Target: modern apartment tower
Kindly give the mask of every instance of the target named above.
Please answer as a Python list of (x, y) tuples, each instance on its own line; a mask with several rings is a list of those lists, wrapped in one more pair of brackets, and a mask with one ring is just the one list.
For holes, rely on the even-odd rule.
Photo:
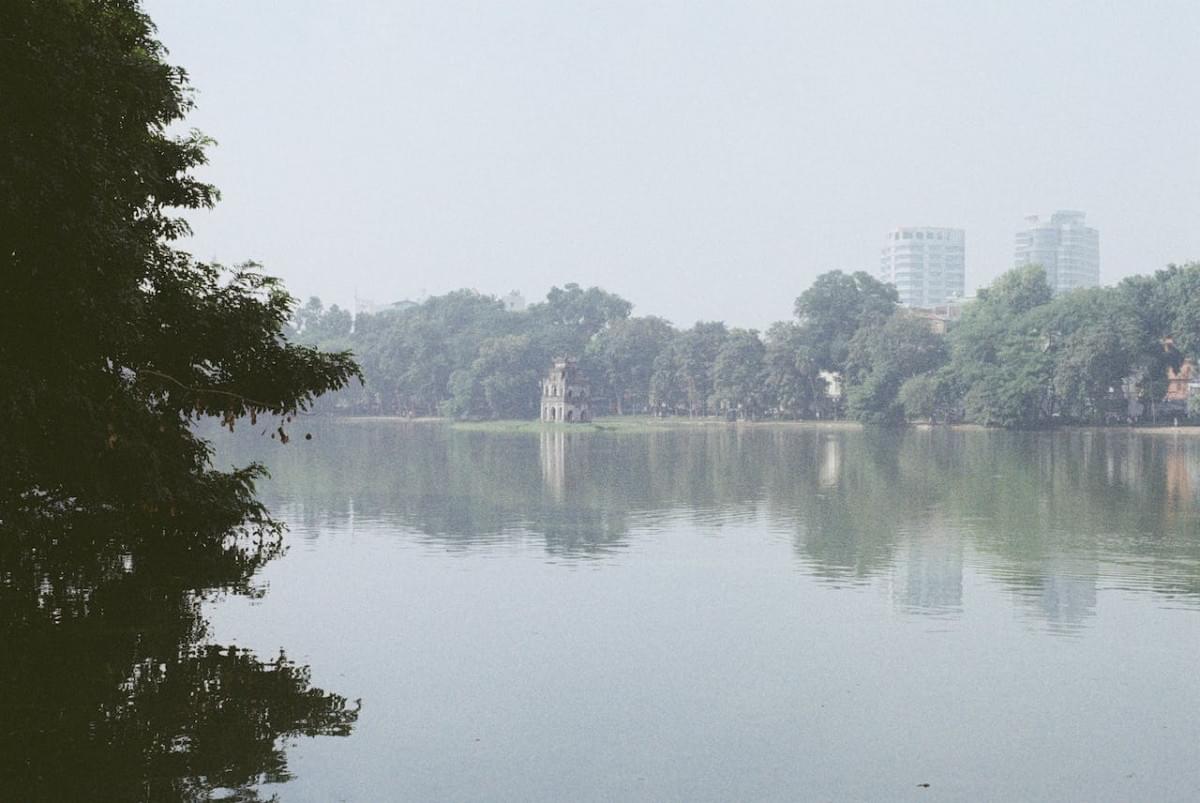
[(1015, 265), (1019, 267), (1034, 264), (1040, 265), (1045, 269), (1048, 282), (1056, 294), (1083, 287), (1095, 287), (1099, 285), (1099, 238), (1098, 231), (1085, 225), (1085, 212), (1062, 210), (1051, 215), (1049, 221), (1042, 221), (1036, 214), (1026, 217), (1028, 228), (1016, 234)]
[(960, 229), (929, 227), (900, 227), (889, 232), (882, 252), (878, 278), (883, 282), (893, 284), (898, 292), (901, 304), (911, 307), (929, 307), (944, 304), (965, 294), (965, 232)]

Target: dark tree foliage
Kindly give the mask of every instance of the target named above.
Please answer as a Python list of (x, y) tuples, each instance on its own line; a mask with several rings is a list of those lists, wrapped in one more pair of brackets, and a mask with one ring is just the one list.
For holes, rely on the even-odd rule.
[(358, 372), (347, 353), (326, 354), (288, 342), (280, 332), (295, 303), (278, 282), (248, 263), (231, 271), (199, 262), (169, 245), (188, 229), (171, 211), (210, 207), (218, 193), (189, 173), (204, 161), (208, 140), (197, 132), (176, 136), (170, 132), (192, 105), (185, 72), (167, 64), (151, 23), (134, 0), (7, 0), (0, 4), (0, 300), (5, 313), (0, 318), (0, 494), (7, 503), (55, 502), (88, 509), (114, 507), (173, 513), (219, 506), (253, 507), (249, 491), (258, 468), (220, 474), (209, 469), (209, 448), (189, 429), (196, 419), (215, 416), (231, 426), (237, 418), (273, 416), (272, 430), (309, 406), (318, 394), (341, 387)]

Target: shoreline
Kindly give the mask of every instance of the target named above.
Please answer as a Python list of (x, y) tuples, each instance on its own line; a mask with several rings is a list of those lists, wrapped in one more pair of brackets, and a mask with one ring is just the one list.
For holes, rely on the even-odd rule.
[[(748, 421), (727, 421), (716, 417), (694, 418), (659, 418), (636, 416), (608, 416), (584, 423), (550, 423), (532, 420), (460, 421), (444, 417), (409, 417), (385, 415), (358, 416), (348, 415), (329, 415), (329, 420), (348, 423), (377, 423), (384, 422), (443, 425), (461, 431), (512, 433), (523, 432), (638, 432), (709, 428), (786, 429), (816, 429), (832, 431), (863, 430), (864, 424), (846, 420)], [(933, 424), (918, 422), (901, 429), (924, 431), (983, 432), (1091, 432), (1200, 437), (1200, 425), (1174, 425), (1136, 426), (1066, 425), (1042, 429), (1014, 430), (969, 423), (951, 424)]]

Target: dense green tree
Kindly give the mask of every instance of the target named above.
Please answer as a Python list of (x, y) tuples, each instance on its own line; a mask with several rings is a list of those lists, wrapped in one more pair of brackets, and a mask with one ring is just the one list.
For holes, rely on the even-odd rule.
[(518, 314), (506, 311), (499, 300), (470, 290), (462, 290), (432, 298), (411, 309), (361, 317), (380, 319), (369, 324), (356, 348), (361, 355), (366, 376), (366, 407), (384, 412), (434, 415), (450, 396), (450, 378), (457, 370), (469, 369), (479, 354), (480, 346), (489, 339), (515, 333), (518, 323)]
[(628, 317), (633, 305), (621, 297), (596, 287), (584, 289), (574, 282), (561, 287), (552, 287), (544, 301), (530, 305), (526, 314), (535, 346), (549, 358), (567, 356), (581, 357), (593, 337), (609, 326)]
[(587, 364), (593, 384), (593, 394), (608, 397), (615, 405), (617, 414), (648, 407), (651, 393), (651, 381), (659, 355), (669, 346), (675, 333), (670, 324), (663, 319), (651, 316), (631, 318), (615, 321), (606, 329), (598, 333), (589, 345), (587, 353)]
[(813, 343), (810, 331), (794, 322), (777, 322), (771, 326), (766, 335), (765, 370), (763, 379), (765, 396), (776, 408), (779, 414), (786, 418), (804, 418), (815, 414), (826, 392), (826, 382), (821, 378), (817, 360), (818, 346)]
[(976, 423), (1010, 427), (1030, 427), (1044, 425), (1055, 413), (1053, 386), (1054, 363), (1049, 351), (1053, 344), (1053, 337), (1039, 308), (1049, 303), (1052, 293), (1041, 266), (1030, 266), (1005, 273), (989, 288), (980, 291), (977, 300), (967, 306), (961, 319), (949, 334), (953, 383), (962, 391), (965, 418)]
[[(824, 274), (796, 302), (801, 321), (775, 323), (766, 333), (759, 388), (750, 395), (743, 377), (718, 389), (717, 362), (733, 334), (721, 323), (701, 323), (681, 333), (659, 318), (628, 318), (629, 303), (597, 288), (556, 287), (529, 313), (506, 312), (498, 300), (469, 290), (436, 297), (412, 309), (358, 317), (347, 340), (347, 320), (314, 300), (296, 313), (297, 337), (317, 346), (352, 348), (361, 355), (368, 374), (367, 388), (345, 390), (330, 404), (341, 409), (493, 417), (501, 407), (533, 413), (534, 407), (489, 404), (475, 363), (485, 345), (513, 335), (528, 338), (522, 357), (492, 379), (493, 398), (502, 398), (501, 384), (541, 374), (554, 356), (578, 356), (598, 398), (607, 399), (618, 414), (650, 409), (660, 413), (712, 414), (740, 403), (753, 413), (799, 419), (831, 411), (823, 370), (842, 374), (853, 417), (893, 423), (904, 419), (961, 420), (1013, 427), (1035, 427), (1058, 421), (1096, 422), (1117, 419), (1127, 408), (1124, 393), (1134, 387), (1153, 412), (1166, 390), (1167, 368), (1179, 368), (1191, 343), (1191, 305), (1185, 299), (1200, 267), (1170, 268), (1155, 275), (1128, 279), (1117, 288), (1078, 291), (1054, 297), (1040, 267), (1032, 266), (1006, 273), (972, 300), (944, 338), (895, 320), (900, 311), (892, 289), (862, 275)], [(949, 366), (911, 373), (939, 343), (950, 356)], [(512, 385), (510, 398), (526, 398)]]
[(687, 408), (687, 390), (681, 374), (681, 339), (677, 333), (655, 359), (651, 376), (649, 401), (652, 409), (658, 414), (674, 414)]
[[(537, 382), (528, 377), (541, 375), (554, 358), (564, 356), (585, 357), (594, 338), (627, 318), (631, 305), (621, 298), (594, 287), (586, 290), (572, 284), (552, 289), (544, 302), (532, 305), (527, 312), (508, 311), (498, 298), (465, 289), (432, 298), (410, 308), (357, 316), (350, 343), (363, 362), (366, 388), (344, 391), (334, 403), (343, 410), (424, 415), (443, 413), (476, 417), (500, 415), (499, 409), (509, 410), (505, 415), (531, 416), (536, 410)], [(313, 331), (324, 334), (332, 325), (325, 323), (335, 308), (331, 308), (318, 317), (316, 326), (305, 321), (301, 332)], [(303, 318), (312, 318), (312, 310), (306, 307), (295, 323), (299, 329)], [(529, 381), (525, 391), (518, 391), (514, 383)], [(486, 401), (485, 380), (494, 402)], [(501, 363), (513, 372), (502, 377)], [(519, 350), (514, 348), (514, 337), (522, 338)]]
[(358, 371), (347, 353), (327, 354), (288, 342), (281, 333), (295, 303), (278, 282), (249, 264), (233, 270), (198, 262), (170, 245), (189, 229), (171, 210), (206, 208), (216, 201), (217, 191), (191, 174), (205, 159), (206, 138), (197, 133), (170, 135), (193, 104), (184, 72), (167, 64), (151, 23), (134, 0), (10, 0), (0, 5), (0, 269), (5, 279), (0, 285), (0, 369), (5, 377), (0, 390), (0, 491), (6, 501), (56, 500), (77, 507), (133, 506), (179, 513), (209, 505), (216, 498), (246, 501), (257, 469), (217, 474), (208, 466), (209, 448), (191, 429), (196, 418), (289, 417), (308, 407), (317, 395), (346, 384)]
[(877, 324), (891, 315), (898, 304), (898, 294), (894, 287), (880, 282), (865, 272), (848, 274), (835, 270), (820, 275), (795, 301), (794, 312), (799, 322), (811, 333), (812, 341), (817, 348), (815, 358), (820, 369), (837, 372), (844, 370), (851, 340), (860, 327)]
[(963, 392), (956, 384), (953, 372), (947, 365), (942, 368), (913, 376), (903, 382), (899, 390), (897, 399), (903, 408), (904, 417), (908, 420), (927, 420), (932, 423), (948, 423), (959, 417), (961, 413), (960, 409)]
[(912, 378), (938, 369), (948, 358), (945, 339), (931, 330), (927, 321), (904, 313), (896, 313), (879, 325), (861, 327), (850, 342), (847, 359), (847, 410), (850, 416), (865, 423), (891, 425), (904, 423), (905, 409), (899, 395), (902, 386)]
[(665, 405), (672, 412), (682, 409), (692, 416), (709, 414), (713, 392), (713, 369), (721, 348), (730, 332), (723, 322), (697, 322), (692, 328), (678, 334), (656, 365), (652, 383), (652, 394), (656, 405)]
[(1138, 357), (1134, 376), (1140, 400), (1149, 409), (1151, 418), (1155, 418), (1157, 402), (1162, 400), (1168, 388), (1167, 378), (1168, 370), (1180, 368), (1184, 358), (1174, 341), (1176, 309), (1166, 289), (1178, 269), (1173, 266), (1151, 275), (1128, 277), (1117, 286), (1115, 292), (1124, 302), (1122, 309), (1137, 326), (1139, 340), (1143, 345), (1143, 351)]
[(979, 290), (978, 298), (994, 309), (1001, 309), (1007, 313), (1017, 315), (1025, 313), (1050, 302), (1053, 296), (1053, 291), (1048, 282), (1043, 268), (1038, 265), (1030, 265), (1011, 270), (1003, 274), (989, 287)]
[(999, 346), (997, 362), (986, 367), (975, 373), (974, 381), (965, 386), (964, 407), (966, 420), (987, 426), (999, 426), (1011, 428), (1027, 428), (1044, 426), (1053, 418), (1055, 411), (1055, 399), (1053, 395), (1053, 360), (1045, 351), (1045, 339), (1038, 333), (1013, 332), (1007, 335)]
[(291, 339), (304, 344), (325, 348), (347, 348), (354, 326), (354, 319), (351, 313), (335, 304), (326, 309), (319, 297), (310, 297), (307, 303), (295, 310), (292, 320), (285, 331)]
[(1056, 298), (1031, 317), (1031, 323), (1046, 334), (1047, 346), (1055, 364), (1053, 386), (1059, 414), (1076, 421), (1101, 422), (1109, 416), (1122, 416), (1124, 406), (1114, 402), (1126, 377), (1134, 376), (1139, 370), (1141, 358), (1153, 350), (1162, 351), (1161, 346), (1139, 327), (1137, 318), (1122, 295), (1106, 289), (1094, 288), (1073, 291)]
[(1200, 271), (1200, 263), (1192, 263), (1182, 266), (1171, 265), (1153, 275), (1154, 292), (1151, 301), (1160, 312), (1161, 323), (1166, 328), (1158, 334), (1169, 339), (1182, 357), (1200, 361)]
[(714, 406), (717, 410), (747, 418), (757, 418), (765, 407), (765, 347), (755, 330), (732, 329), (719, 347), (713, 369), (712, 378)]
[(509, 335), (486, 340), (480, 345), (479, 354), (469, 368), (454, 372), (451, 378), (451, 398), (443, 408), (448, 414), (458, 417), (521, 419), (536, 417), (538, 406), (539, 379), (544, 367), (531, 350), (530, 338), (526, 335)]

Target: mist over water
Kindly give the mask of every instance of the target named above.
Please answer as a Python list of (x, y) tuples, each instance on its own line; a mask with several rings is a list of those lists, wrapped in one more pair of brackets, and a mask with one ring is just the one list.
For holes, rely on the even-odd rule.
[(890, 433), (795, 426), (696, 426), (645, 432), (465, 433), (440, 424), (314, 420), (314, 441), (297, 448), (243, 435), (218, 437), (218, 462), (264, 458), (273, 473), (263, 498), (291, 527), (289, 552), (260, 571), (262, 599), (226, 598), (205, 609), (217, 638), (267, 653), (285, 643), (294, 659), (312, 667), (313, 683), (363, 701), (350, 738), (298, 741), (288, 753), (294, 780), (278, 788), (284, 799), (374, 799), (381, 788), (406, 799), (799, 799), (1183, 799), (1200, 792), (1200, 683), (1194, 672), (1200, 649), (1200, 439), (1109, 430), (1044, 433), (921, 431)]

